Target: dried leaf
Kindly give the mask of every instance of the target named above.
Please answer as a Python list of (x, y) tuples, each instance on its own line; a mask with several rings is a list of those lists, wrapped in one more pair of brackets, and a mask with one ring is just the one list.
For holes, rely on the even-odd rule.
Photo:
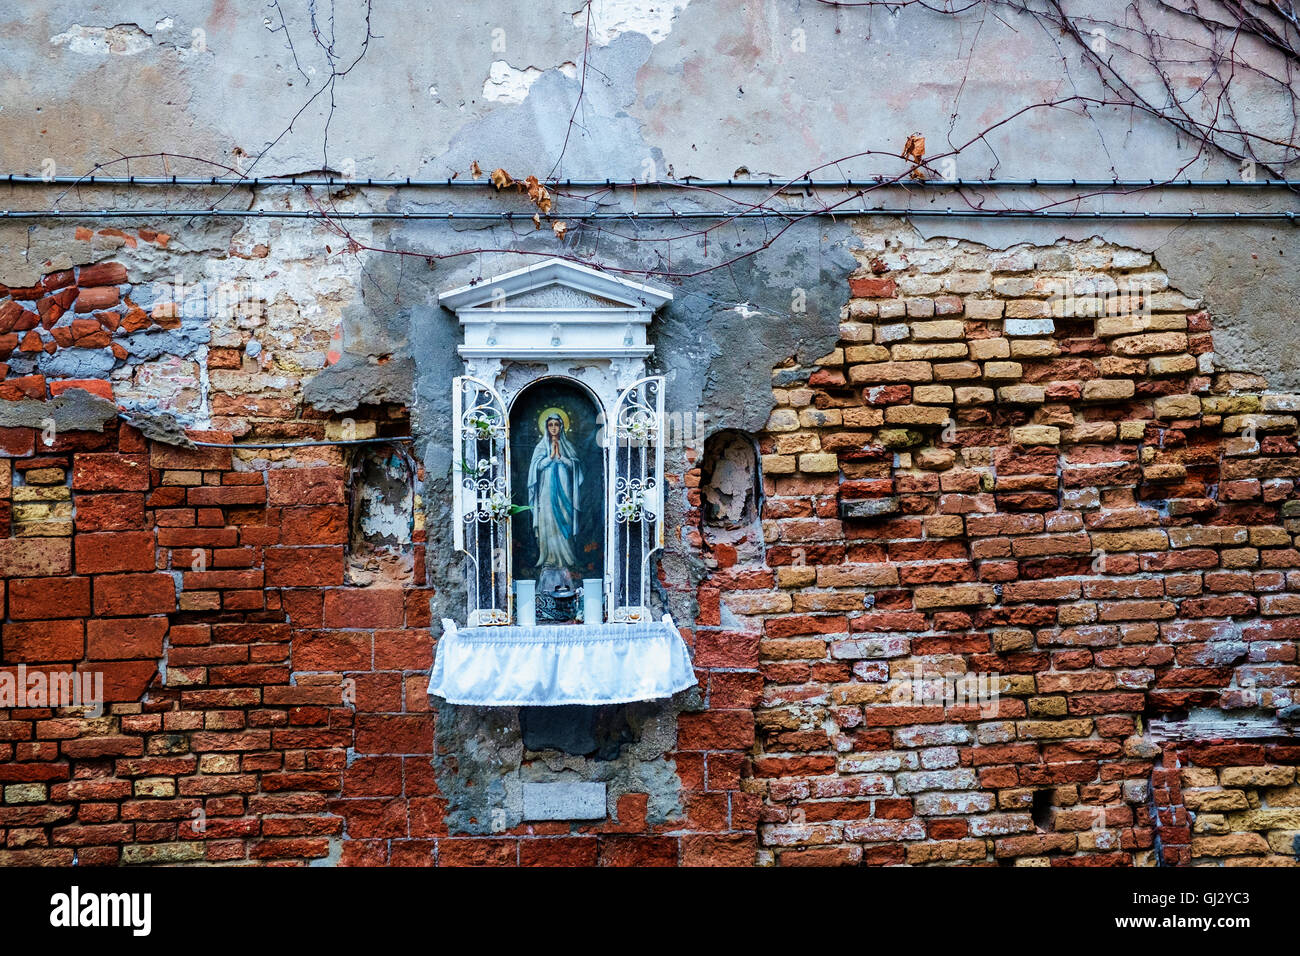
[(505, 170), (501, 168), (497, 168), (492, 173), (490, 179), (492, 184), (498, 191), (515, 183)]
[(540, 215), (535, 213), (532, 218), (533, 224), (534, 222), (535, 229), (540, 229)]
[(914, 163), (918, 164), (922, 162), (925, 155), (926, 141), (924, 135), (919, 132), (915, 132), (908, 137), (904, 146), (902, 154), (903, 158), (908, 159)]
[(557, 238), (564, 239), (568, 228), (567, 223), (563, 221), (556, 221), (552, 223), (552, 229)]
[(926, 176), (925, 171), (918, 166), (912, 169), (910, 175), (911, 179), (919, 181), (926, 181)]
[(471, 175), (476, 181), (482, 174), (482, 170), (477, 160), (471, 161)]
[(530, 200), (544, 213), (549, 214), (552, 207), (552, 201), (548, 190), (540, 184), (536, 177), (530, 175), (525, 181), (525, 186)]

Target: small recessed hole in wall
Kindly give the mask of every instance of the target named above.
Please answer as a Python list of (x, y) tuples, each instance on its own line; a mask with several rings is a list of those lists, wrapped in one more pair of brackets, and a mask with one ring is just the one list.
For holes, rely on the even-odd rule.
[(1032, 795), (1031, 816), (1036, 827), (1041, 831), (1050, 829), (1053, 800), (1053, 791), (1049, 789), (1036, 789)]
[(738, 529), (747, 527), (758, 519), (762, 500), (762, 490), (758, 451), (754, 438), (743, 431), (726, 430), (713, 435), (706, 441), (701, 466), (702, 519), (707, 528)]
[(406, 582), (412, 578), (414, 567), (414, 466), (408, 452), (400, 444), (378, 444), (359, 447), (353, 455), (349, 486), (349, 521), (348, 582), (364, 586), (379, 580)]
[(713, 553), (721, 565), (759, 561), (763, 560), (763, 537), (761, 519), (763, 496), (759, 449), (753, 436), (741, 431), (727, 430), (712, 435), (706, 440), (700, 465), (701, 480), (700, 487), (701, 528), (707, 550)]

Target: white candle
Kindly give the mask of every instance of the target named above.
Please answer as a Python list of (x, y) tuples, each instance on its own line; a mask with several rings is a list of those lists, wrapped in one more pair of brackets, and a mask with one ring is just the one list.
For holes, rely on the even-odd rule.
[(589, 624), (603, 623), (603, 579), (583, 579), (583, 593), (584, 623)]
[(536, 626), (536, 604), (535, 600), (536, 582), (531, 580), (521, 579), (515, 582), (516, 596), (516, 617), (518, 625), (529, 626)]

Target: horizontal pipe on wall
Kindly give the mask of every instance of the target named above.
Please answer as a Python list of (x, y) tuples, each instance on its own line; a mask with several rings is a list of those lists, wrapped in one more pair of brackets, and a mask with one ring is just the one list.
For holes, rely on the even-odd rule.
[[(770, 177), (764, 180), (750, 179), (705, 180), (701, 179), (640, 181), (630, 180), (548, 180), (545, 184), (551, 187), (578, 188), (771, 188), (860, 189), (890, 187), (921, 188), (1115, 188), (1121, 189), (1186, 188), (1208, 189), (1255, 188), (1300, 189), (1300, 180), (1166, 179), (1126, 180), (1066, 179), (1032, 179), (876, 180), (819, 180)], [(386, 179), (347, 177), (255, 177), (246, 178), (153, 176), (104, 177), (92, 175), (79, 177), (65, 176), (49, 177), (0, 173), (0, 184), (23, 185), (132, 187), (157, 186), (263, 187), (286, 186), (319, 186), (338, 187), (361, 186), (391, 188), (486, 188), (490, 182), (462, 179)]]
[[(1023, 220), (1098, 220), (1205, 221), (1296, 221), (1296, 211), (1231, 212), (1215, 211), (1079, 211), (1071, 212), (1019, 210), (869, 208), (840, 208), (836, 209), (655, 212), (579, 212), (549, 215), (547, 220), (606, 221), (665, 220), (701, 220), (843, 218), (865, 216)], [(219, 209), (172, 209), (153, 208), (128, 210), (0, 210), (0, 219), (22, 220), (63, 219), (260, 218), (343, 220), (381, 220), (495, 222), (531, 223), (532, 214), (528, 212), (424, 212), (340, 211), (327, 213), (308, 210)]]

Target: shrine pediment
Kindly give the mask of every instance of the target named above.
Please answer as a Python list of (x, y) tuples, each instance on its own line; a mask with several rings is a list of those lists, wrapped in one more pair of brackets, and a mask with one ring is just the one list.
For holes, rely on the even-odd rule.
[(672, 295), (666, 291), (565, 260), (552, 259), (439, 294), (440, 304), (458, 313), (465, 309), (480, 308), (552, 308), (569, 306), (587, 308), (653, 311), (672, 299)]
[(466, 358), (590, 357), (595, 358), (646, 357), (652, 350), (646, 340), (646, 329), (654, 312), (673, 298), (667, 291), (564, 260), (552, 259), (440, 294), (438, 303), (455, 312), (466, 334), (459, 353)]

